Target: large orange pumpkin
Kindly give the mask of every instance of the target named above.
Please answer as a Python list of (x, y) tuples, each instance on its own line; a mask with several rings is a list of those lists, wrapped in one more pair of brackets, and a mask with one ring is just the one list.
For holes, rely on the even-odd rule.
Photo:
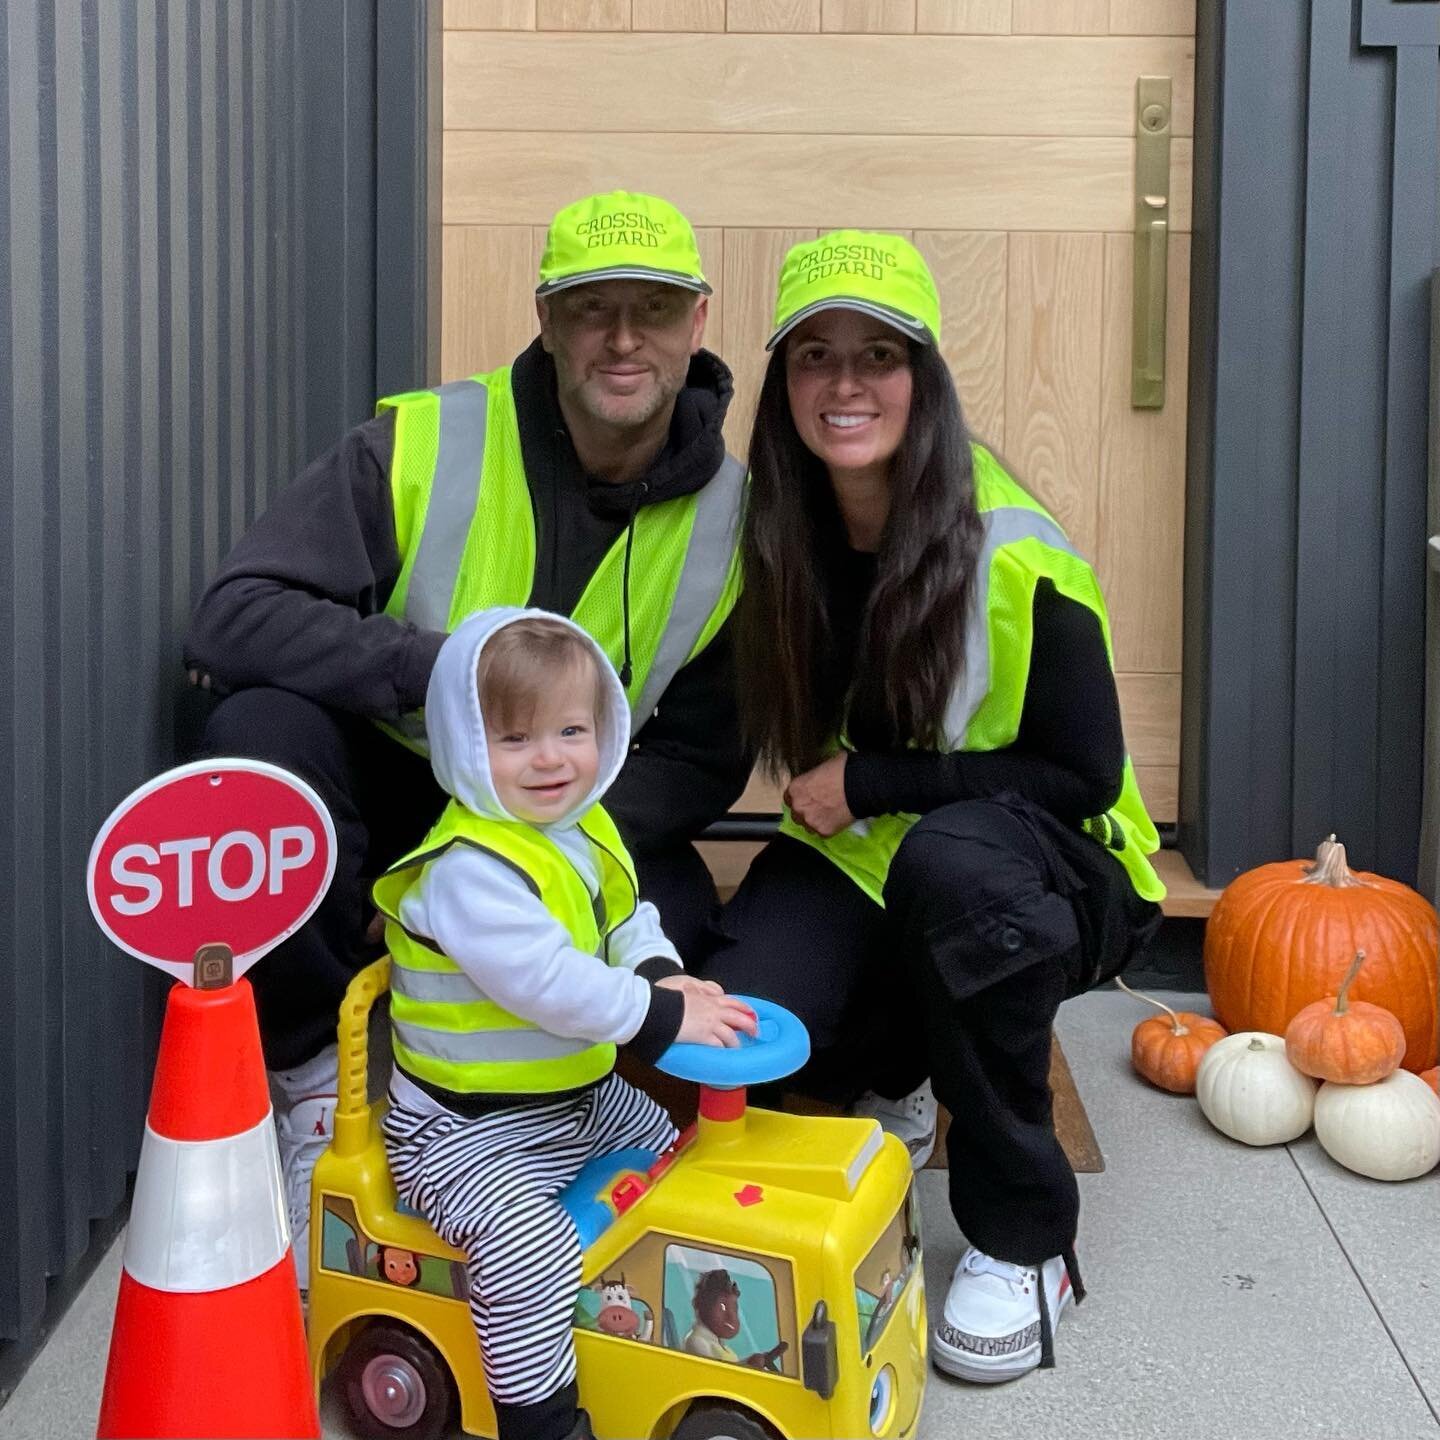
[(1399, 1019), (1406, 1034), (1405, 1069), (1420, 1072), (1440, 1059), (1440, 926), (1433, 906), (1409, 887), (1384, 877), (1347, 868), (1344, 846), (1331, 837), (1321, 843), (1314, 863), (1298, 860), (1263, 865), (1238, 877), (1224, 890), (1207, 923), (1204, 946), (1206, 984), (1216, 1018), (1232, 1032), (1254, 1030), (1281, 1035), (1302, 1007), (1337, 993), (1356, 951), (1364, 950), (1368, 957), (1363, 974), (1355, 981), (1350, 996), (1384, 1007)]

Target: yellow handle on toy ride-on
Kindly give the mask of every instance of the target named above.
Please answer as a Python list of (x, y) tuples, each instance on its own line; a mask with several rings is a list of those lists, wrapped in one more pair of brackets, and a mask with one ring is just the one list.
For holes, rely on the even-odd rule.
[(363, 1152), (368, 1138), (368, 1033), (370, 1012), (375, 1001), (389, 989), (391, 958), (386, 954), (357, 973), (348, 986), (339, 1011), (338, 1033), (339, 1091), (334, 1120), (333, 1149), (338, 1155), (353, 1156)]

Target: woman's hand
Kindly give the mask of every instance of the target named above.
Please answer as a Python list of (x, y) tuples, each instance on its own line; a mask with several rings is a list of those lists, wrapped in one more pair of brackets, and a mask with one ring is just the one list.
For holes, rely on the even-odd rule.
[(853, 823), (855, 818), (847, 806), (844, 785), (844, 775), (848, 752), (842, 749), (816, 767), (791, 780), (784, 793), (784, 799), (796, 821), (809, 830), (822, 837), (832, 836)]

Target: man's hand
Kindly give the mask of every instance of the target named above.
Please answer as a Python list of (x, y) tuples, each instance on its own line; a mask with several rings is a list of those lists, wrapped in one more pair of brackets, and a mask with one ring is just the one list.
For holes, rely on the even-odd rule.
[(758, 1035), (758, 1020), (753, 1010), (743, 1002), (725, 994), (717, 983), (686, 975), (671, 975), (655, 982), (657, 987), (678, 990), (684, 997), (684, 1012), (677, 1041), (729, 1048), (739, 1047), (739, 1033)]
[(849, 752), (842, 749), (816, 767), (791, 780), (784, 793), (784, 799), (796, 821), (805, 828), (822, 837), (833, 836), (854, 822), (855, 818), (849, 809), (845, 798), (844, 775)]

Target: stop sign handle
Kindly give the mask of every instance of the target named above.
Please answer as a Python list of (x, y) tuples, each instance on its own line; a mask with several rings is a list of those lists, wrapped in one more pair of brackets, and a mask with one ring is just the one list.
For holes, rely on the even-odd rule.
[(233, 982), (233, 952), (230, 946), (218, 942), (201, 946), (194, 957), (193, 988), (203, 990), (223, 988)]

